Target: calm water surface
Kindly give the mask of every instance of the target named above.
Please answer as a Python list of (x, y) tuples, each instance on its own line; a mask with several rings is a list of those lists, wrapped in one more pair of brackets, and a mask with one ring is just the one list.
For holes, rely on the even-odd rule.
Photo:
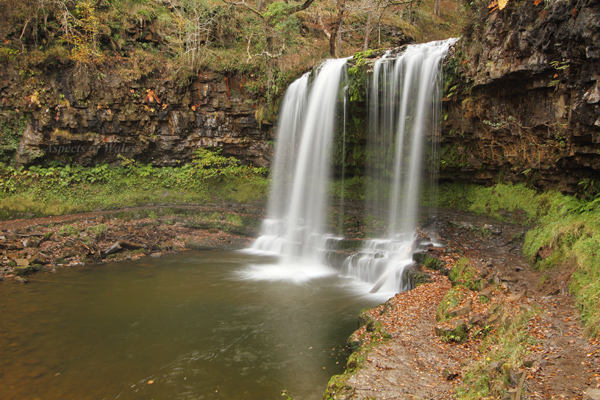
[(330, 376), (342, 372), (346, 361), (345, 341), (356, 327), (359, 309), (377, 304), (378, 300), (365, 298), (352, 291), (347, 280), (334, 274), (302, 282), (261, 278), (260, 267), (270, 260), (239, 252), (188, 252), (180, 254), (125, 263), (66, 269), (54, 274), (46, 273), (35, 274), (26, 286), (3, 281), (0, 285), (0, 399), (211, 399), (252, 400), (281, 399), (281, 391), (287, 388), (296, 399), (320, 399)]

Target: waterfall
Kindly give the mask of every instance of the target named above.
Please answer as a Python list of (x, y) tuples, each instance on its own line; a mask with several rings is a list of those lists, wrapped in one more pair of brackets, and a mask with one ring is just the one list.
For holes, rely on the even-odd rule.
[(293, 83), (286, 92), (282, 102), (278, 128), (278, 139), (275, 148), (271, 191), (266, 219), (262, 224), (261, 235), (253, 245), (251, 249), (270, 252), (282, 255), (282, 263), (286, 264), (298, 259), (320, 261), (333, 235), (328, 233), (325, 224), (325, 214), (329, 204), (327, 193), (330, 174), (332, 146), (335, 127), (337, 103), (340, 98), (340, 87), (347, 59), (332, 59), (324, 62), (317, 71), (313, 81), (309, 83), (309, 74), (304, 75)]
[[(403, 278), (405, 267), (411, 264), (416, 238), (419, 196), (423, 179), (422, 174), (426, 155), (424, 151), (426, 137), (435, 138), (439, 133), (439, 112), (442, 84), (441, 63), (455, 39), (408, 46), (403, 53), (392, 59), (388, 53), (375, 63), (369, 92), (369, 122), (368, 167), (367, 175), (369, 191), (367, 208), (377, 220), (387, 222), (387, 230), (384, 234), (384, 238), (367, 241), (358, 254), (349, 257), (344, 264), (344, 272), (374, 285), (371, 291), (396, 292), (408, 289), (408, 282)], [(429, 158), (436, 159), (430, 153)]]
[[(408, 289), (408, 284), (404, 278), (405, 267), (411, 263), (416, 240), (419, 196), (422, 184), (426, 142), (428, 137), (433, 144), (439, 132), (439, 108), (441, 97), (441, 62), (455, 39), (408, 46), (396, 57), (390, 51), (374, 63), (367, 99), (369, 120), (367, 136), (367, 200), (366, 209), (376, 226), (387, 225), (387, 231), (378, 233), (379, 238), (366, 241), (358, 253), (346, 259), (341, 272), (368, 285), (372, 292), (394, 293)], [(326, 215), (329, 205), (328, 186), (330, 182), (333, 142), (337, 118), (346, 123), (346, 88), (342, 86), (347, 58), (325, 61), (312, 77), (307, 73), (290, 85), (282, 101), (272, 171), (272, 183), (266, 219), (262, 223), (261, 236), (254, 242), (252, 249), (279, 255), (278, 268), (253, 268), (259, 279), (284, 279), (303, 280), (302, 276), (319, 277), (324, 272), (314, 266), (324, 266), (336, 239), (326, 226)], [(342, 144), (342, 180), (344, 173), (346, 126), (339, 130), (344, 140)], [(343, 105), (343, 115), (338, 115), (338, 102)], [(436, 159), (430, 153), (427, 158)]]

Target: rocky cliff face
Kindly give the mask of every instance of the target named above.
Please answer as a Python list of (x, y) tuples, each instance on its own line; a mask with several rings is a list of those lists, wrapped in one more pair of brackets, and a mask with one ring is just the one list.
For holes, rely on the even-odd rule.
[(243, 90), (243, 78), (235, 76), (223, 76), (210, 72), (200, 73), (192, 84), (183, 88), (160, 77), (129, 80), (121, 75), (93, 73), (81, 69), (62, 71), (57, 69), (41, 76), (19, 76), (17, 71), (3, 71), (0, 82), (0, 119), (3, 123), (3, 134), (15, 137), (13, 149), (6, 150), (6, 137), (4, 153), (10, 150), (18, 165), (47, 164), (54, 160), (85, 165), (120, 162), (122, 157), (160, 166), (174, 165), (192, 160), (194, 150), (200, 147), (222, 149), (224, 155), (234, 156), (248, 164), (267, 166), (270, 158), (269, 127), (259, 125), (255, 117), (255, 108), (252, 97)]
[(476, 18), (456, 47), (455, 56), (449, 60), (446, 73), (449, 79), (446, 92), (442, 150), (442, 178), (491, 183), (501, 180), (526, 181), (537, 187), (558, 189), (573, 193), (600, 183), (600, 3), (593, 0), (552, 0), (538, 3), (531, 0), (511, 1), (504, 10), (489, 12), (486, 2), (480, 3)]

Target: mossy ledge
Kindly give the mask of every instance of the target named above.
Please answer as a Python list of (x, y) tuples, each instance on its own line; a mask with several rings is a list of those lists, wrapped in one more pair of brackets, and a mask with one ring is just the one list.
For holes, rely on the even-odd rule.
[(363, 309), (358, 318), (359, 328), (348, 338), (347, 345), (352, 351), (348, 359), (344, 373), (332, 376), (328, 383), (323, 396), (323, 400), (336, 400), (349, 398), (353, 395), (354, 389), (347, 383), (352, 375), (359, 371), (367, 360), (369, 352), (374, 348), (390, 339), (391, 335), (383, 329), (381, 322), (374, 319), (367, 312), (374, 309)]

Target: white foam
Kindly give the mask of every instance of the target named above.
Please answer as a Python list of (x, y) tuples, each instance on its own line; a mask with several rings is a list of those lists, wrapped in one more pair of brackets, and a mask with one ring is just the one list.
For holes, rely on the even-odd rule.
[(302, 262), (297, 263), (275, 264), (251, 264), (245, 269), (237, 273), (240, 278), (249, 280), (262, 281), (283, 281), (298, 284), (334, 275), (336, 275), (336, 270), (318, 263)]

